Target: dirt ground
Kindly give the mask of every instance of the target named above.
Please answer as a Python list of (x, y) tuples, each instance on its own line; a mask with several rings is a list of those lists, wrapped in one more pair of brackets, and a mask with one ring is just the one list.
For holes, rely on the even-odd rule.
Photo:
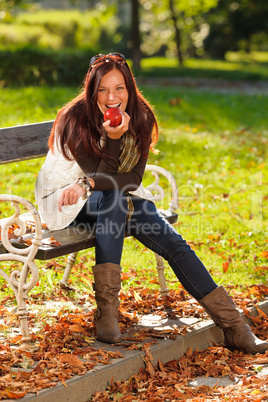
[(240, 93), (248, 95), (254, 95), (259, 94), (268, 95), (268, 81), (244, 81), (215, 79), (195, 78), (197, 79), (184, 77), (183, 78), (175, 77), (166, 78), (147, 78), (139, 79), (139, 84), (146, 85), (150, 85), (157, 84), (166, 86), (173, 85), (171, 86), (177, 85), (178, 87), (201, 90), (206, 90), (224, 93)]

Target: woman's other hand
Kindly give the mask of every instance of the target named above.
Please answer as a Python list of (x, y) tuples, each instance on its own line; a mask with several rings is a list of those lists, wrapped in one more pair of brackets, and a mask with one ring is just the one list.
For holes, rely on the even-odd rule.
[(110, 126), (110, 120), (107, 120), (107, 121), (103, 123), (103, 125), (108, 134), (109, 137), (113, 139), (117, 139), (121, 138), (126, 131), (128, 131), (129, 125), (130, 117), (126, 112), (122, 112), (122, 120), (121, 124), (115, 127)]
[(59, 212), (62, 212), (62, 208), (63, 206), (72, 205), (76, 204), (79, 198), (85, 194), (85, 190), (78, 184), (75, 184), (65, 189), (61, 194), (58, 200), (58, 208)]

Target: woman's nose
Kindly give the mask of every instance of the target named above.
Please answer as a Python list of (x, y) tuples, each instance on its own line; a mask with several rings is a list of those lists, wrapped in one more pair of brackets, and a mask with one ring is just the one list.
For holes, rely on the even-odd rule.
[(108, 99), (114, 99), (115, 97), (115, 95), (113, 91), (109, 91), (108, 95)]

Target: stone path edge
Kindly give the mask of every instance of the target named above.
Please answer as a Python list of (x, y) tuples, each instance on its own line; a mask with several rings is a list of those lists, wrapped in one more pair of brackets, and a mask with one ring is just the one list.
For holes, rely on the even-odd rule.
[[(116, 359), (106, 366), (100, 366), (82, 376), (76, 376), (66, 381), (67, 388), (61, 384), (52, 388), (41, 390), (37, 395), (33, 394), (29, 394), (18, 400), (22, 402), (86, 402), (96, 391), (104, 391), (110, 383), (111, 379), (114, 381), (125, 380), (137, 373), (140, 368), (144, 366), (143, 357), (145, 352), (124, 350), (117, 346), (109, 345), (106, 349), (113, 350), (120, 350), (125, 357), (121, 359)], [(174, 340), (159, 340), (157, 344), (151, 345), (150, 350), (153, 357), (153, 366), (160, 360), (164, 363), (174, 359), (179, 359), (187, 350), (189, 346), (194, 350), (203, 350), (209, 346), (214, 342), (219, 343), (223, 341), (222, 331), (216, 327), (214, 323), (210, 320), (200, 322), (188, 333), (184, 336), (179, 336)], [(257, 307), (268, 315), (268, 301), (260, 302)], [(250, 311), (252, 316), (258, 314), (254, 306)], [(99, 343), (100, 347), (105, 347), (103, 343)], [(8, 399), (9, 402), (14, 401), (14, 399)], [(243, 316), (245, 320), (248, 321), (247, 317)]]

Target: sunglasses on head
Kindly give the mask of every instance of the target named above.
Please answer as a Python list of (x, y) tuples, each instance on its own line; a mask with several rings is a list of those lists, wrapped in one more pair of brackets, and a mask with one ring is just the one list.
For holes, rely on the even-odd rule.
[(90, 70), (99, 64), (106, 62), (115, 62), (121, 65), (125, 64), (126, 62), (125, 56), (123, 54), (117, 53), (110, 53), (106, 55), (102, 54), (100, 54), (93, 56), (90, 60)]

